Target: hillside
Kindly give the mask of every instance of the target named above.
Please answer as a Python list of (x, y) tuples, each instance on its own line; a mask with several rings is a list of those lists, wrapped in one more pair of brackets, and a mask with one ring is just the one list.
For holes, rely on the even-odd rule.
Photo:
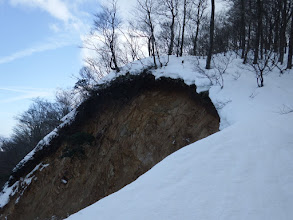
[(124, 75), (100, 84), (92, 93), (90, 97), (68, 116), (64, 123), (57, 128), (38, 144), (36, 148), (21, 161), (15, 169), (1, 196), (1, 215), (11, 219), (45, 219), (53, 217), (59, 219), (63, 218), (77, 211), (120, 189), (133, 181), (167, 156), (184, 146), (218, 131), (219, 127), (219, 117), (206, 92), (197, 94), (195, 85), (187, 85), (180, 79), (172, 79), (168, 77), (162, 77), (158, 80), (150, 71), (139, 69), (140, 73), (130, 69), (125, 69)]
[(103, 79), (95, 94), (67, 117), (72, 119), (66, 121), (43, 141), (16, 167), (15, 171), (0, 198), (2, 208), (1, 217), (8, 216), (8, 219), (62, 218), (92, 204), (67, 219), (227, 219), (293, 219), (291, 207), (293, 200), (291, 189), (293, 185), (293, 147), (293, 76), (292, 72), (287, 71), (280, 75), (277, 69), (265, 76), (265, 87), (257, 88), (255, 74), (242, 64), (240, 59), (235, 58), (223, 75), (223, 87), (206, 77), (217, 73), (215, 69), (202, 73), (204, 60), (198, 60), (194, 57), (170, 58), (169, 65), (147, 71), (150, 60), (140, 60), (125, 66), (118, 77), (114, 72)]
[[(293, 219), (293, 212), (291, 206), (293, 199), (292, 189), (293, 185), (293, 128), (293, 72), (286, 72), (282, 75), (276, 70), (265, 76), (265, 87), (257, 88), (255, 75), (242, 65), (241, 60), (235, 59), (224, 76), (225, 84), (223, 90), (218, 86), (212, 86), (209, 90), (212, 101), (217, 106), (221, 121), (221, 131), (175, 152), (138, 179), (121, 190), (103, 199), (89, 207), (69, 217), (68, 219), (128, 219), (231, 219)], [(178, 71), (180, 64), (179, 60), (173, 67), (166, 68), (165, 73), (172, 73), (176, 78), (177, 73), (187, 80), (189, 74), (185, 75), (180, 71), (186, 71), (188, 64)]]

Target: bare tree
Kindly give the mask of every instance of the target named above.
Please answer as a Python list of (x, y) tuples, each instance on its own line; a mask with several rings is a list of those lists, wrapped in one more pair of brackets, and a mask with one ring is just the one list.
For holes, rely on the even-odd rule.
[(58, 104), (57, 107), (61, 113), (61, 115), (65, 115), (69, 113), (75, 107), (79, 104), (79, 102), (76, 98), (75, 95), (71, 89), (66, 90), (64, 89), (58, 89), (55, 96), (56, 103)]
[(229, 52), (224, 54), (219, 54), (217, 55), (212, 59), (214, 68), (216, 84), (220, 85), (221, 87), (222, 90), (224, 86), (224, 80), (223, 76), (226, 72), (229, 66), (233, 61), (235, 59), (235, 55), (233, 52)]
[[(0, 138), (0, 188), (7, 181), (13, 168), (28, 152), (32, 150), (41, 139), (50, 132), (61, 123), (61, 119), (68, 113), (70, 109), (69, 104), (69, 100), (65, 101), (64, 96), (60, 94), (57, 99), (60, 101), (56, 102), (50, 102), (45, 100), (39, 99), (35, 99), (32, 105), (27, 110), (16, 117), (18, 123), (14, 129), (12, 134), (10, 138), (4, 139)], [(63, 97), (61, 100), (61, 95)]]
[(118, 32), (122, 22), (118, 16), (117, 0), (111, 0), (107, 5), (103, 5), (100, 12), (96, 14), (95, 13), (94, 26), (89, 37), (84, 40), (84, 45), (83, 47), (93, 52), (95, 55), (86, 58), (85, 61), (90, 68), (98, 75), (98, 78), (101, 78), (112, 70), (119, 72), (120, 71), (119, 64), (119, 51), (120, 53), (119, 44), (119, 34)]
[(202, 21), (205, 10), (207, 7), (207, 0), (198, 0), (198, 2), (194, 2), (195, 8), (196, 8), (195, 17), (193, 18), (194, 24), (195, 22), (196, 28), (195, 33), (193, 37), (193, 48), (192, 53), (193, 55), (197, 55), (197, 53), (198, 39), (200, 26)]
[(158, 5), (154, 4), (157, 2), (154, 0), (138, 0), (135, 13), (136, 13), (136, 19), (137, 17), (136, 23), (132, 23), (132, 27), (133, 25), (138, 31), (140, 36), (148, 38), (147, 39), (147, 45), (149, 55), (153, 58), (154, 67), (157, 68), (157, 61), (156, 57), (157, 57), (160, 64), (162, 67), (162, 63), (160, 61), (158, 46), (157, 45), (155, 31), (156, 27), (156, 23), (155, 19), (158, 14), (157, 9), (158, 9)]
[(172, 55), (175, 41), (175, 22), (178, 15), (178, 9), (179, 1), (177, 0), (160, 0), (159, 3), (161, 6), (160, 11), (157, 13), (160, 15), (164, 15), (162, 16), (166, 17), (171, 20), (166, 23), (168, 24), (170, 31), (170, 36), (168, 48), (168, 55)]
[(124, 39), (125, 39), (125, 43), (123, 43), (125, 54), (127, 60), (131, 59), (131, 61), (140, 60), (140, 59), (145, 57), (142, 47), (144, 46), (140, 40), (140, 36), (137, 35), (135, 30), (134, 30), (130, 27), (128, 27), (128, 28), (126, 31), (120, 30), (123, 35)]

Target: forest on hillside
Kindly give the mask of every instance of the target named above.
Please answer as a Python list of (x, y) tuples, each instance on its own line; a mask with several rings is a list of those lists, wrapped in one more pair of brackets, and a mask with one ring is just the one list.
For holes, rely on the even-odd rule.
[[(200, 69), (204, 75), (206, 69), (216, 68), (213, 59), (217, 54), (223, 53), (228, 57), (233, 53), (242, 58), (243, 62), (255, 72), (257, 80), (257, 86), (262, 87), (265, 81), (264, 75), (276, 67), (282, 75), (287, 69), (292, 69), (293, 39), (293, 1), (289, 0), (225, 0), (220, 3), (225, 6), (218, 10), (215, 0), (138, 0), (135, 8), (130, 13), (130, 20), (123, 20), (118, 6), (120, 1), (113, 0), (102, 6), (94, 16), (92, 30), (84, 40), (83, 49), (89, 50), (89, 55), (85, 60), (85, 64), (79, 72), (79, 78), (72, 90), (57, 93), (55, 102), (37, 99), (33, 103), (29, 109), (16, 117), (18, 122), (11, 137), (7, 138), (0, 137), (0, 185), (2, 186), (9, 177), (12, 169), (28, 152), (32, 150), (41, 139), (58, 125), (63, 117), (89, 95), (97, 82), (112, 71), (119, 72), (122, 66), (130, 62), (143, 59), (150, 56), (153, 64), (147, 68), (160, 68), (168, 63), (163, 63), (161, 56), (197, 56), (206, 59), (206, 66)], [(224, 70), (220, 69), (217, 74), (222, 75)], [(228, 65), (229, 60), (224, 64)], [(211, 76), (217, 78), (221, 76)]]

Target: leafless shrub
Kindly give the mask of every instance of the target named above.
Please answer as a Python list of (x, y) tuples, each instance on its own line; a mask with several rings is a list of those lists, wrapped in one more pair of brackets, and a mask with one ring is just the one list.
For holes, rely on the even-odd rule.
[(293, 107), (287, 106), (288, 105), (283, 105), (280, 109), (279, 113), (282, 115), (292, 113), (293, 111)]
[(210, 81), (210, 85), (214, 85), (215, 83), (215, 77), (212, 73), (211, 75), (211, 72), (206, 70), (205, 68), (201, 67), (199, 60), (199, 59), (197, 56), (196, 59), (195, 64), (194, 71), (199, 73), (200, 74), (202, 78), (206, 78)]
[(235, 58), (235, 56), (233, 52), (229, 52), (222, 55), (223, 54), (218, 54), (214, 55), (213, 59), (212, 60), (214, 68), (216, 78), (217, 82), (221, 87), (221, 90), (224, 86), (224, 81), (223, 76), (228, 68), (228, 66), (232, 63)]
[(249, 96), (249, 98), (253, 99), (259, 94), (255, 92), (254, 92), (250, 94), (252, 95)]
[(223, 76), (226, 72), (229, 66), (233, 61), (235, 58), (234, 52), (233, 54), (232, 52), (230, 53), (215, 55), (213, 56), (212, 60), (213, 66), (213, 70), (205, 70), (207, 69), (201, 67), (200, 64), (199, 60), (197, 57), (195, 64), (195, 71), (196, 71), (202, 75), (202, 77), (206, 78), (210, 81), (211, 85), (220, 85), (221, 89), (224, 87), (224, 80)]
[(258, 63), (254, 63), (252, 58), (248, 59), (248, 63), (251, 68), (250, 71), (254, 72), (256, 76), (257, 82), (258, 87), (263, 87), (264, 85), (264, 76), (270, 72), (276, 67), (278, 66), (278, 56), (272, 51), (268, 51), (265, 55), (264, 53), (263, 59), (258, 59)]
[(239, 79), (241, 77), (241, 73), (238, 71), (236, 71), (236, 72), (232, 74), (232, 76), (235, 81)]

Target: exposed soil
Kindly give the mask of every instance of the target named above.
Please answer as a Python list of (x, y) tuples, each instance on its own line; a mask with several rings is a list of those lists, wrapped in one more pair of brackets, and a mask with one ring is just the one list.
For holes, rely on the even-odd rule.
[(146, 74), (139, 77), (127, 76), (98, 91), (86, 102), (80, 108), (75, 122), (61, 133), (58, 140), (53, 141), (51, 150), (41, 154), (32, 162), (14, 174), (14, 181), (18, 180), (28, 174), (36, 164), (41, 163), (50, 165), (36, 172), (32, 181), (16, 204), (19, 193), (13, 196), (8, 205), (1, 210), (2, 218), (15, 219), (51, 219), (52, 215), (57, 219), (61, 219), (77, 211), (120, 189), (133, 181), (167, 156), (184, 146), (217, 132), (219, 127), (219, 117), (207, 94), (196, 95), (195, 86), (188, 87), (182, 81), (164, 78), (156, 81), (152, 75)]

